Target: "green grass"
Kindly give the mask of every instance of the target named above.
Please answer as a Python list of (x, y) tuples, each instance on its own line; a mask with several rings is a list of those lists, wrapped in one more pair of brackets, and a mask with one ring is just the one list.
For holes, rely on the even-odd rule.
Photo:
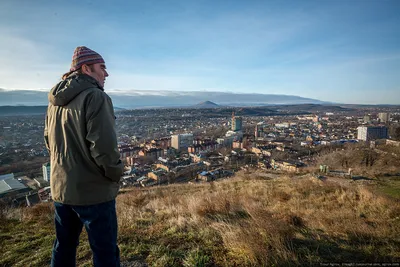
[(388, 177), (380, 178), (377, 187), (379, 191), (387, 195), (388, 196), (398, 199), (400, 199), (400, 176), (395, 176), (397, 177)]

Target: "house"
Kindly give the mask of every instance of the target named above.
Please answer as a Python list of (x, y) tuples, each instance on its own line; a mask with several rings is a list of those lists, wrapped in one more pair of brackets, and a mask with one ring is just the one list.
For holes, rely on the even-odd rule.
[(153, 148), (149, 149), (144, 149), (140, 150), (139, 155), (139, 156), (144, 157), (149, 157), (154, 160), (158, 159), (156, 158), (163, 157), (164, 155), (164, 149), (158, 148)]
[(29, 207), (34, 206), (36, 204), (40, 203), (41, 201), (39, 196), (37, 192), (33, 193), (30, 192), (30, 193), (25, 196), (26, 200), (26, 206)]
[(31, 190), (31, 189), (27, 187), (16, 179), (12, 178), (5, 178), (7, 179), (0, 180), (0, 198), (3, 197), (8, 197), (16, 195), (20, 193), (26, 192)]
[(7, 179), (14, 179), (14, 175), (15, 174), (12, 173), (8, 174), (0, 175), (0, 181)]
[(259, 161), (258, 164), (258, 168), (264, 169), (268, 169), (271, 168), (271, 164), (270, 166), (269, 162), (265, 161)]
[(209, 182), (215, 180), (215, 178), (211, 173), (207, 171), (202, 171), (204, 172), (199, 173), (197, 177), (198, 180), (203, 180), (201, 181)]
[(213, 181), (219, 178), (232, 176), (233, 174), (233, 172), (231, 171), (225, 170), (221, 168), (218, 168), (213, 170), (207, 171), (203, 171), (198, 174), (197, 179), (203, 181), (208, 182)]
[(155, 166), (155, 169), (162, 169), (166, 171), (167, 172), (169, 172), (171, 170), (169, 165), (166, 163), (157, 163), (153, 166)]
[(298, 172), (300, 168), (305, 166), (305, 164), (301, 162), (285, 161), (280, 161), (272, 159), (271, 162), (271, 164), (272, 168), (290, 172)]
[(152, 171), (147, 174), (147, 177), (154, 180), (159, 184), (166, 182), (167, 182), (168, 178), (167, 176), (167, 172), (163, 169), (159, 169)]
[(264, 156), (269, 157), (271, 156), (271, 152), (267, 150), (269, 148), (261, 146), (260, 146), (258, 147), (253, 147), (251, 148), (251, 152), (255, 154), (259, 157)]

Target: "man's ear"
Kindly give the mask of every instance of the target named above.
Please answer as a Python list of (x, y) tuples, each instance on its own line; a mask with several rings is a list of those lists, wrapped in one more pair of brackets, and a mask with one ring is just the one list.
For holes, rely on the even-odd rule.
[(85, 64), (83, 65), (82, 66), (82, 73), (85, 74), (90, 74), (91, 73), (90, 70), (89, 66)]

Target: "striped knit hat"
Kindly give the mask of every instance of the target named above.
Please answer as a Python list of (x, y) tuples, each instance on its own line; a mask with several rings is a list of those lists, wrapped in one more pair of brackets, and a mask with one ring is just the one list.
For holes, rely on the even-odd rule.
[(80, 46), (75, 49), (72, 60), (70, 71), (72, 72), (77, 70), (82, 67), (81, 66), (85, 64), (89, 65), (99, 63), (105, 63), (105, 62), (101, 55), (94, 51), (84, 46)]

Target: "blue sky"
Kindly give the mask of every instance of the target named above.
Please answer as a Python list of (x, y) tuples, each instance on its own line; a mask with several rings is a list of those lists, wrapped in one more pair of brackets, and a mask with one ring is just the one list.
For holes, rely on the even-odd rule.
[(49, 90), (69, 68), (73, 51), (76, 46), (84, 45), (104, 55), (110, 76), (105, 85), (107, 91), (152, 90), (246, 92), (293, 95), (343, 103), (400, 104), (400, 0), (272, 1), (128, 1), (38, 1), (2, 0), (0, 6), (0, 88)]

